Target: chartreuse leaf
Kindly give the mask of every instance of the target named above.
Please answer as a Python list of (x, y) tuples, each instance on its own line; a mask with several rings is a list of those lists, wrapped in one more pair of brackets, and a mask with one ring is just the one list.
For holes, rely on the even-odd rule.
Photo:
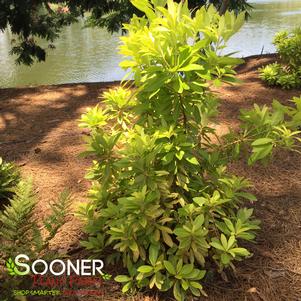
[(250, 252), (247, 249), (243, 248), (232, 248), (231, 251), (233, 253), (236, 255), (242, 256), (245, 257), (250, 256)]
[(147, 17), (151, 20), (156, 18), (156, 14), (155, 14), (149, 1), (147, 0), (131, 0), (131, 3), (141, 11), (145, 13)]
[(156, 8), (158, 6), (165, 7), (166, 3), (167, 5), (167, 0), (152, 0), (152, 2)]
[(169, 274), (174, 275), (176, 275), (176, 270), (172, 263), (168, 261), (164, 260), (164, 265)]
[(269, 144), (271, 144), (273, 141), (273, 139), (269, 138), (260, 138), (256, 140), (251, 144), (253, 147), (266, 145)]
[(249, 159), (248, 163), (251, 164), (268, 156), (271, 152), (273, 148), (273, 139), (269, 138), (260, 138), (256, 140), (250, 145), (253, 147), (252, 152), (253, 152)]
[(185, 296), (184, 292), (181, 287), (180, 284), (181, 283), (177, 281), (174, 285), (173, 290), (174, 297), (175, 297), (177, 301), (183, 301), (185, 300)]
[(184, 67), (180, 67), (182, 68), (178, 69), (178, 71), (183, 72), (195, 71), (200, 70), (204, 70), (204, 67), (200, 65), (196, 64), (191, 64)]
[(131, 282), (127, 282), (122, 288), (122, 292), (125, 293), (129, 291), (132, 286)]
[(115, 281), (123, 283), (131, 281), (131, 277), (130, 277), (126, 275), (119, 275), (114, 278)]
[(157, 245), (151, 244), (150, 248), (149, 249), (149, 257), (150, 263), (154, 266), (156, 264), (158, 257), (159, 253), (159, 249), (160, 249), (159, 245)]
[(137, 270), (139, 271), (137, 272), (144, 273), (149, 273), (153, 271), (153, 267), (145, 265), (142, 266), (140, 266)]

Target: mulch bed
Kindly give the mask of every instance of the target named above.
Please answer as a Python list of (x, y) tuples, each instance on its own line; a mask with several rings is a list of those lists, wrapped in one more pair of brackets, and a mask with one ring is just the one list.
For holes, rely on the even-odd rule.
[[(57, 198), (59, 193), (67, 188), (73, 193), (74, 204), (87, 200), (86, 194), (90, 183), (84, 179), (85, 172), (90, 165), (90, 160), (78, 156), (85, 148), (81, 137), (86, 134), (78, 127), (78, 120), (87, 108), (98, 103), (101, 92), (119, 83), (97, 83), (95, 84), (78, 84), (27, 88), (5, 89), (0, 90), (0, 155), (6, 159), (15, 161), (21, 168), (22, 173), (26, 176), (32, 176), (37, 189), (38, 201), (37, 213), (41, 219), (49, 212), (49, 202)], [(229, 273), (227, 283), (218, 276), (204, 286), (209, 296), (207, 301), (301, 301), (301, 156), (295, 153), (285, 152), (277, 152), (274, 157), (272, 163), (266, 166), (256, 165), (250, 169), (245, 162), (238, 162), (229, 167), (232, 172), (250, 178), (254, 185), (253, 191), (259, 199), (254, 205), (256, 216), (262, 220), (262, 229), (259, 234), (256, 244), (252, 244), (250, 248), (254, 254), (252, 258), (237, 264), (236, 272)], [(233, 86), (224, 86), (215, 91), (222, 102), (219, 129), (224, 132), (227, 127), (238, 128), (237, 117), (241, 108), (249, 108), (255, 103), (269, 105), (274, 98), (285, 104), (294, 96), (301, 96), (301, 90), (292, 90), (288, 91), (266, 87), (258, 77), (257, 68), (275, 60), (274, 55), (247, 58), (246, 63), (238, 68), (238, 76), (244, 83)], [(79, 241), (83, 236), (81, 229), (83, 225), (73, 216), (69, 216), (67, 223), (53, 241), (51, 247), (59, 252), (75, 252), (79, 247)], [(121, 300), (118, 286), (112, 283), (107, 285), (106, 294), (103, 298), (89, 297), (81, 298), (86, 301), (103, 300)], [(144, 294), (128, 297), (128, 300), (157, 300)], [(159, 296), (158, 300), (173, 300), (166, 296)]]

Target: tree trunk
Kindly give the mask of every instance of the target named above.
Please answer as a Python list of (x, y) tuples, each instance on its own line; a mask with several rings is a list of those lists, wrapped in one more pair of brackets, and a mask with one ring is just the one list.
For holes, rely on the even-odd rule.
[(223, 0), (219, 10), (220, 15), (226, 14), (225, 13), (227, 10), (229, 6), (230, 2), (230, 0)]

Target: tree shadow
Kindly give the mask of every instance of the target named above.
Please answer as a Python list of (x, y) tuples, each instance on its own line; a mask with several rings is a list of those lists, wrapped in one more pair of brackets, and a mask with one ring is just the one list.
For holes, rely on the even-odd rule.
[[(82, 84), (71, 85), (49, 86), (43, 86), (35, 88), (0, 89), (0, 154), (9, 160), (19, 160), (46, 140), (49, 134), (71, 136), (77, 134), (79, 130), (76, 123), (81, 113), (83, 113), (86, 107), (92, 106), (99, 102), (99, 97), (102, 91), (118, 84), (115, 82), (110, 83)], [(63, 139), (55, 143), (63, 143)], [(68, 122), (74, 122), (72, 127)], [(66, 122), (66, 127), (63, 126)]]

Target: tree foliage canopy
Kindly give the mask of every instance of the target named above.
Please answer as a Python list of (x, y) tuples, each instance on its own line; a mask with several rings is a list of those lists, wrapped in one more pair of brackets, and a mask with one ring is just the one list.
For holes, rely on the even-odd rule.
[[(106, 28), (111, 32), (118, 31), (122, 28), (122, 23), (127, 23), (134, 14), (141, 16), (141, 12), (131, 4), (129, 0), (104, 0), (100, 1), (94, 0), (69, 0), (65, 1), (53, 0), (29, 0), (25, 1), (19, 0), (0, 0), (0, 30), (4, 31), (6, 28), (10, 27), (12, 33), (18, 37), (18, 41), (14, 42), (11, 53), (17, 55), (17, 63), (22, 63), (30, 66), (35, 60), (43, 62), (46, 58), (46, 48), (41, 45), (37, 40), (39, 38), (47, 41), (50, 43), (49, 47), (53, 47), (52, 42), (58, 37), (63, 26), (76, 22), (79, 17), (86, 14), (86, 21), (88, 26), (98, 26)], [(190, 0), (189, 5), (192, 10), (204, 5), (213, 4), (223, 13), (226, 9), (233, 10), (237, 12), (249, 9), (251, 7), (246, 0)]]

